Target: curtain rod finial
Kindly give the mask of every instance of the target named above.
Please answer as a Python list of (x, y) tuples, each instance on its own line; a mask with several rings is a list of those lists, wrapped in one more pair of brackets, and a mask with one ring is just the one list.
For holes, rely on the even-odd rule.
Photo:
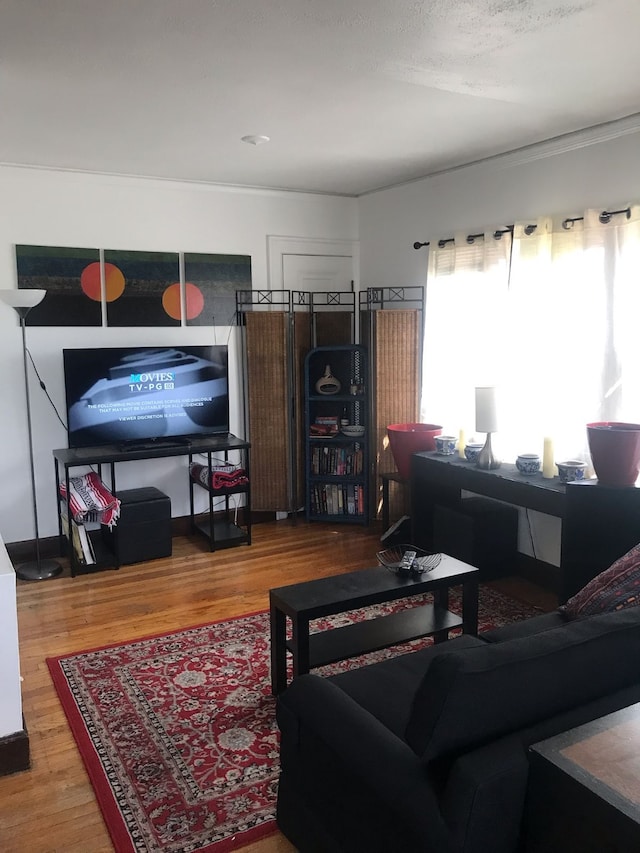
[(429, 242), (419, 242), (417, 241), (413, 243), (413, 249), (418, 250), (423, 247), (428, 246), (429, 246)]

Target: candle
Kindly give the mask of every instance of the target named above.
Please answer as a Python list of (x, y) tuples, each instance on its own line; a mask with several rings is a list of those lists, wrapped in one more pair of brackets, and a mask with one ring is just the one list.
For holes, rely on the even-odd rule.
[(556, 468), (554, 460), (553, 440), (549, 437), (545, 437), (543, 444), (543, 469), (542, 473), (544, 478), (551, 479), (556, 475)]
[(459, 430), (458, 447), (458, 456), (461, 458), (465, 458), (465, 452), (464, 452), (466, 444), (466, 437), (464, 428)]
[(475, 391), (476, 415), (476, 432), (491, 433), (497, 431), (497, 396), (495, 387), (477, 387)]

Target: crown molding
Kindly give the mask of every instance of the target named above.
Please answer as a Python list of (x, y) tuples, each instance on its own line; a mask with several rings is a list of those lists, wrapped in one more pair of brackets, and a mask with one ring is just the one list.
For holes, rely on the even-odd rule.
[(44, 172), (54, 176), (71, 176), (83, 180), (91, 180), (112, 184), (129, 185), (133, 182), (143, 182), (151, 186), (168, 189), (183, 189), (208, 192), (287, 198), (294, 194), (312, 196), (322, 196), (327, 198), (356, 199), (356, 194), (277, 187), (255, 185), (229, 184), (221, 182), (182, 179), (149, 175), (128, 174), (116, 172), (93, 171), (67, 167), (0, 161), (0, 169)]
[(431, 172), (417, 178), (362, 193), (360, 197), (406, 185), (412, 184), (472, 168), (483, 167), (504, 169), (511, 168), (610, 141), (625, 136), (640, 132), (640, 113), (635, 113), (626, 117), (557, 136), (519, 148)]

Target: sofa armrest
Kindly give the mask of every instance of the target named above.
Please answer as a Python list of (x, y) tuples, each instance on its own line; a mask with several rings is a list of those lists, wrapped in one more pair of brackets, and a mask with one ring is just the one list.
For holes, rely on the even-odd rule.
[(502, 738), (458, 757), (450, 769), (441, 801), (442, 814), (451, 832), (455, 847), (464, 845), (464, 853), (510, 853), (515, 850), (520, 833), (525, 804), (529, 767), (526, 749), (517, 734)]
[[(336, 756), (351, 778), (356, 777), (362, 792), (369, 791), (373, 799), (392, 811), (400, 826), (409, 822), (420, 837), (429, 838), (434, 850), (448, 850), (448, 832), (440, 813), (438, 802), (423, 764), (409, 746), (329, 680), (310, 674), (294, 678), (290, 686), (277, 698), (277, 718), (281, 731), (281, 761), (284, 774), (299, 762), (305, 762), (305, 743), (310, 736), (321, 744), (327, 755)], [(314, 767), (307, 767), (309, 774), (313, 775)], [(336, 786), (341, 781), (336, 777)], [(299, 772), (299, 766), (292, 771)]]

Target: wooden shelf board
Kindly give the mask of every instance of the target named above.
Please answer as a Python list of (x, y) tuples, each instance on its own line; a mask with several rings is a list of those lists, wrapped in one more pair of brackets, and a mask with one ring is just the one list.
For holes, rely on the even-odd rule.
[[(373, 619), (310, 635), (309, 642), (311, 668), (316, 667), (429, 635), (445, 630), (462, 627), (462, 618), (448, 611), (428, 604)], [(289, 642), (286, 646), (291, 650)]]

